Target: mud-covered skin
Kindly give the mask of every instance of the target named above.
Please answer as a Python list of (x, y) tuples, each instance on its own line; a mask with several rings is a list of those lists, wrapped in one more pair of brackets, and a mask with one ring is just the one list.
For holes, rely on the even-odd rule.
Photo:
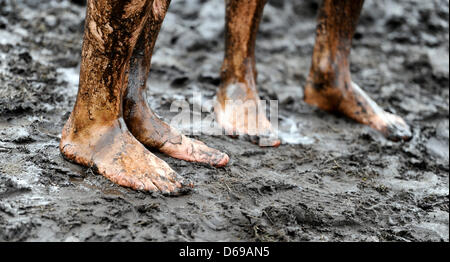
[(248, 1), (232, 0), (226, 0), (226, 7), (225, 38), (225, 57), (221, 71), (221, 86), (217, 93), (217, 103), (215, 107), (216, 118), (218, 122), (224, 129), (227, 134), (232, 135), (241, 135), (248, 136), (253, 142), (262, 146), (272, 146), (276, 147), (280, 145), (280, 141), (276, 136), (264, 110), (261, 105), (256, 83), (257, 75), (255, 57), (255, 49), (256, 37), (266, 1), (267, 0), (252, 0)]
[(384, 134), (389, 139), (395, 141), (403, 140), (407, 141), (413, 137), (409, 127), (402, 118), (384, 111), (358, 86), (351, 80), (349, 59), (352, 41), (363, 5), (365, 0), (344, 0), (340, 1), (324, 0), (319, 13), (318, 23), (316, 33), (316, 40), (309, 77), (306, 84), (304, 100), (309, 104), (316, 106), (325, 111), (338, 112), (360, 123), (368, 125)]
[(182, 188), (184, 179), (171, 169), (168, 164), (151, 153), (131, 135), (122, 119), (120, 119), (109, 126), (105, 125), (93, 126), (92, 129), (86, 129), (78, 131), (76, 138), (69, 137), (72, 127), (70, 121), (65, 127), (62, 135), (63, 139), (61, 143), (61, 151), (66, 159), (72, 162), (92, 168), (92, 170), (104, 176), (119, 185), (137, 190), (146, 191), (159, 192), (169, 195), (177, 195), (189, 191)]
[(129, 61), (139, 36), (150, 17), (150, 12), (153, 5), (153, 0), (139, 0), (121, 1), (101, 0), (97, 1), (91, 0), (88, 4), (84, 39), (83, 44), (79, 91), (75, 106), (63, 130), (60, 145), (60, 149), (65, 158), (82, 165), (90, 167), (113, 182), (123, 186), (138, 190), (161, 192), (167, 194), (177, 194), (183, 186), (182, 178), (163, 161), (146, 149), (133, 136), (128, 130), (123, 119), (123, 97), (126, 87)]
[(213, 166), (220, 167), (224, 166), (229, 162), (229, 157), (225, 154), (219, 151), (206, 146), (203, 142), (189, 138), (173, 128), (159, 118), (148, 106), (145, 95), (147, 87), (147, 81), (151, 65), (151, 58), (158, 34), (170, 4), (170, 0), (154, 0), (150, 15), (134, 49), (130, 62), (127, 90), (124, 99), (124, 118), (128, 128), (135, 137), (142, 143), (148, 147), (156, 149), (172, 157), (188, 161), (209, 164)]
[[(73, 108), (77, 94), (85, 9), (66, 0), (0, 0), (0, 241), (119, 241), (126, 242), (159, 241), (399, 241), (449, 241), (449, 173), (448, 150), (449, 106), (448, 67), (438, 67), (448, 55), (448, 0), (366, 0), (352, 47), (352, 78), (382, 107), (403, 116), (413, 129), (413, 139), (407, 143), (393, 143), (371, 128), (344, 117), (338, 117), (301, 102), (314, 44), (318, 0), (270, 0), (265, 7), (256, 49), (259, 95), (266, 100), (279, 100), (280, 127), (282, 144), (279, 148), (264, 148), (224, 136), (195, 136), (209, 145), (230, 155), (230, 162), (224, 169), (182, 161), (154, 152), (185, 178), (196, 183), (191, 193), (176, 198), (142, 192), (119, 186), (88, 168), (66, 161), (58, 149), (61, 131)], [(220, 81), (220, 67), (223, 60), (224, 0), (177, 0), (172, 2), (158, 39), (152, 59), (152, 71), (148, 83), (148, 102), (155, 113), (168, 124), (179, 112), (170, 112), (171, 103), (184, 99), (195, 107), (191, 92), (201, 90), (205, 99), (213, 100)], [(295, 144), (283, 136), (293, 127), (292, 134), (312, 138), (312, 144)], [(182, 86), (170, 84), (186, 78)]]

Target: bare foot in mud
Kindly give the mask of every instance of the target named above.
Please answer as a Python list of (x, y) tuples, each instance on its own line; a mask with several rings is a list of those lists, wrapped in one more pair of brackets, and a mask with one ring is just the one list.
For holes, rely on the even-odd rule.
[(149, 107), (145, 98), (146, 84), (149, 75), (152, 55), (156, 40), (170, 2), (166, 0), (159, 0), (154, 2), (150, 16), (137, 42), (130, 60), (128, 80), (127, 88), (125, 94), (123, 108), (124, 118), (128, 128), (131, 132), (141, 143), (150, 148), (156, 149), (165, 154), (174, 158), (192, 162), (203, 163), (218, 167), (226, 166), (229, 161), (228, 155), (217, 150), (209, 147), (202, 142), (189, 138), (182, 134), (160, 119)]
[[(313, 80), (308, 80), (305, 90), (305, 102), (326, 111), (340, 113), (358, 122), (369, 126), (380, 132), (387, 138), (393, 141), (406, 141), (410, 140), (412, 135), (409, 127), (402, 118), (387, 112), (380, 108), (361, 88), (346, 77), (343, 81), (339, 80), (329, 83), (313, 82)], [(334, 83), (339, 83), (336, 87)]]
[(124, 116), (128, 127), (132, 134), (142, 143), (147, 147), (156, 149), (165, 154), (174, 158), (192, 162), (205, 163), (217, 167), (224, 167), (229, 161), (228, 155), (217, 150), (209, 147), (200, 141), (193, 139), (187, 137), (160, 119), (147, 105), (145, 101), (137, 96), (131, 99), (129, 94), (125, 100)]
[(73, 126), (70, 118), (63, 130), (60, 146), (61, 152), (65, 158), (73, 162), (84, 166), (93, 168), (93, 170), (119, 185), (137, 190), (159, 192), (170, 195), (177, 195), (183, 192), (183, 179), (162, 160), (158, 158), (150, 152), (133, 137), (128, 131), (122, 119), (108, 124), (86, 128), (78, 132)]
[(269, 121), (266, 116), (265, 111), (260, 102), (259, 97), (253, 83), (251, 84), (237, 83), (233, 83), (220, 88), (217, 94), (217, 100), (215, 108), (216, 117), (218, 122), (224, 129), (227, 135), (234, 136), (247, 136), (254, 143), (262, 147), (277, 147), (280, 145), (280, 141), (276, 136)]
[(266, 0), (254, 0), (248, 1), (230, 0), (226, 1), (225, 52), (225, 57), (221, 71), (222, 84), (217, 93), (217, 99), (215, 108), (216, 118), (218, 122), (225, 130), (228, 135), (243, 135), (249, 138), (254, 143), (266, 147), (276, 147), (280, 145), (280, 141), (275, 134), (267, 117), (264, 109), (261, 105), (256, 86), (257, 73), (255, 63), (255, 47), (256, 37)]
[(350, 71), (349, 59), (352, 41), (364, 0), (351, 0), (342, 1), (324, 0), (319, 15), (312, 64), (305, 90), (304, 99), (306, 103), (316, 106), (323, 110), (340, 113), (358, 122), (369, 126), (381, 132), (389, 139), (394, 141), (405, 140), (410, 140), (412, 135), (409, 127), (402, 118), (384, 111), (357, 85), (352, 82)]

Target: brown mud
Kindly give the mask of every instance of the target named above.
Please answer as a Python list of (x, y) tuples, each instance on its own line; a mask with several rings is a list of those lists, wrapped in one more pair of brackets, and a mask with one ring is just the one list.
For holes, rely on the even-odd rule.
[[(259, 93), (265, 100), (278, 99), (282, 145), (278, 148), (261, 148), (251, 143), (224, 136), (194, 136), (209, 145), (227, 153), (231, 159), (227, 168), (217, 168), (181, 161), (156, 153), (181, 175), (195, 182), (196, 187), (190, 194), (180, 197), (169, 197), (133, 191), (116, 185), (91, 170), (66, 162), (57, 150), (61, 131), (73, 107), (76, 97), (85, 9), (81, 1), (37, 0), (0, 0), (0, 241), (289, 241), (449, 241), (449, 129), (448, 0), (419, 1), (367, 0), (354, 41), (351, 69), (353, 78), (384, 109), (401, 116), (412, 126), (413, 136), (411, 142), (393, 143), (371, 129), (339, 116), (330, 115), (307, 105), (302, 100), (313, 49), (318, 2), (313, 0), (297, 1), (269, 0), (262, 20), (256, 48)], [(175, 113), (169, 113), (172, 101), (187, 99), (193, 107), (198, 101), (192, 98), (193, 91), (201, 91), (204, 99), (213, 99), (219, 85), (224, 46), (224, 0), (173, 0), (155, 48), (147, 98), (154, 111), (169, 123)]]

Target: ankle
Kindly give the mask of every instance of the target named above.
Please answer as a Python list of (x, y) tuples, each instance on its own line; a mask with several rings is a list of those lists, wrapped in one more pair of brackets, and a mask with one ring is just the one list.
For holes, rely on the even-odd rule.
[(345, 91), (345, 88), (349, 86), (352, 82), (349, 67), (347, 62), (343, 60), (334, 59), (334, 61), (330, 59), (324, 58), (313, 61), (308, 78), (306, 89), (313, 89), (317, 92), (330, 91), (330, 89), (340, 89), (341, 91)]
[(313, 59), (311, 67), (311, 72), (314, 72), (315, 75), (330, 79), (339, 75), (345, 75), (350, 72), (349, 64), (347, 56), (341, 54), (337, 54), (333, 56), (329, 54), (319, 56), (313, 55)]
[(254, 59), (250, 58), (245, 58), (242, 62), (236, 63), (231, 63), (229, 59), (225, 59), (222, 67), (221, 72), (222, 86), (224, 86), (235, 83), (246, 83), (248, 84), (255, 83), (257, 78), (257, 71), (256, 71)]

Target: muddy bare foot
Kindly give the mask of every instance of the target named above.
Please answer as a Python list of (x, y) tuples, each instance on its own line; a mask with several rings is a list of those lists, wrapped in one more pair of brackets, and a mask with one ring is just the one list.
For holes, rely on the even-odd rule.
[[(358, 122), (369, 126), (382, 133), (388, 139), (395, 141), (409, 141), (412, 136), (410, 128), (401, 117), (392, 114), (385, 111), (381, 108), (356, 84), (352, 82), (349, 76), (347, 76), (327, 84), (323, 82), (315, 82), (312, 80), (308, 80), (305, 90), (305, 102), (311, 105), (316, 106), (325, 111), (336, 112), (340, 113)], [(338, 84), (336, 87), (333, 82)]]
[(164, 194), (180, 194), (185, 185), (182, 178), (163, 161), (155, 156), (133, 137), (127, 128), (123, 118), (123, 94), (126, 89), (125, 82), (129, 74), (127, 68), (138, 38), (142, 33), (145, 22), (150, 23), (154, 21), (150, 16), (150, 6), (147, 1), (142, 0), (122, 1), (104, 0), (106, 1), (89, 1), (83, 45), (78, 96), (72, 113), (63, 130), (60, 145), (60, 150), (64, 157), (78, 164), (93, 168), (97, 172), (119, 185), (137, 190), (160, 192)]
[(217, 100), (215, 108), (216, 117), (218, 122), (224, 129), (227, 135), (234, 136), (247, 136), (254, 143), (262, 147), (278, 147), (281, 143), (275, 134), (269, 120), (267, 118), (265, 112), (265, 108), (261, 106), (260, 100), (255, 87), (244, 83), (233, 83), (220, 88), (217, 94)]
[(229, 161), (228, 155), (217, 150), (209, 147), (200, 141), (193, 139), (187, 137), (163, 121), (149, 109), (147, 105), (143, 100), (137, 103), (132, 102), (141, 99), (131, 100), (128, 95), (125, 101), (125, 109), (124, 113), (127, 125), (133, 135), (142, 143), (148, 147), (156, 149), (165, 154), (172, 157), (191, 162), (205, 163), (217, 167), (224, 167)]
[(358, 122), (369, 126), (381, 132), (389, 139), (395, 141), (402, 140), (406, 141), (411, 139), (412, 135), (409, 127), (404, 120), (381, 109), (359, 86), (352, 82), (350, 71), (350, 56), (352, 41), (363, 5), (363, 0), (340, 1), (324, 0), (319, 11), (318, 22), (316, 29), (316, 40), (312, 60), (312, 64), (305, 90), (304, 101), (326, 111), (338, 112)]
[(113, 122), (109, 124), (98, 125), (78, 131), (73, 127), (71, 117), (63, 130), (60, 146), (60, 150), (65, 158), (73, 162), (84, 166), (93, 168), (95, 172), (99, 173), (113, 182), (119, 185), (137, 190), (159, 192), (169, 195), (178, 195), (186, 191), (185, 185), (192, 187), (192, 184), (186, 185), (182, 178), (162, 160), (158, 158), (150, 152), (129, 133), (122, 119)]

